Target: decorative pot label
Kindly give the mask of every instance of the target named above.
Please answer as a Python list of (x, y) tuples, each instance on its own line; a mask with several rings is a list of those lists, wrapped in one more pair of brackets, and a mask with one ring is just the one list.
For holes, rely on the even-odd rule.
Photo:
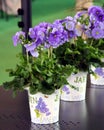
[(95, 74), (90, 74), (91, 80), (91, 84), (98, 85), (104, 85), (104, 67), (99, 67), (95, 68), (95, 67), (91, 65), (91, 68), (94, 73)]
[(79, 72), (81, 73), (73, 74), (71, 76), (70, 75), (68, 79), (69, 85), (64, 85), (62, 89), (61, 90), (61, 100), (70, 101), (80, 101), (85, 99), (86, 89), (87, 74), (86, 72)]
[(33, 123), (42, 124), (48, 124), (57, 122), (59, 119), (59, 113), (60, 97), (60, 90), (56, 90), (55, 93), (54, 93), (50, 95), (45, 95), (41, 93), (38, 93), (33, 95), (28, 92), (29, 98), (29, 104), (30, 108), (31, 120)]

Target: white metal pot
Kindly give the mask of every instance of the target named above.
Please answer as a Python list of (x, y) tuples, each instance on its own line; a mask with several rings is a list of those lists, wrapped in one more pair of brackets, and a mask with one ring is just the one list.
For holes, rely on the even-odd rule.
[(104, 83), (104, 67), (99, 67), (95, 68), (95, 67), (91, 65), (91, 69), (94, 73), (95, 74), (90, 74), (91, 84), (91, 86), (93, 86), (97, 87), (98, 85), (102, 85), (103, 87)]
[(28, 89), (29, 103), (30, 109), (31, 121), (32, 122), (38, 124), (47, 124), (54, 123), (58, 121), (59, 121), (59, 114), (60, 98), (60, 90), (56, 90), (53, 94), (50, 95), (46, 95), (39, 92), (36, 94), (32, 95), (32, 93), (31, 95)]
[(86, 93), (86, 88), (87, 76), (87, 72), (80, 72), (76, 74), (73, 74), (67, 79), (69, 83), (69, 85), (64, 85), (61, 90), (61, 100), (68, 101), (80, 101), (85, 99)]

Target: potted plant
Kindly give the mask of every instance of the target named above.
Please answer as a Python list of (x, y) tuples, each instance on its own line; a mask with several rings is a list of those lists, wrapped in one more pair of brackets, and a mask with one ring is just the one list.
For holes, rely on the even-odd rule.
[(58, 23), (54, 24), (44, 22), (42, 23), (41, 23), (36, 26), (29, 29), (28, 38), (25, 37), (25, 33), (21, 31), (17, 32), (16, 33), (13, 37), (13, 42), (15, 47), (19, 44), (21, 44), (26, 50), (26, 54), (21, 54), (19, 55), (20, 61), (21, 62), (17, 64), (15, 69), (8, 69), (9, 73), (9, 75), (13, 77), (12, 81), (5, 82), (3, 85), (5, 89), (12, 89), (15, 95), (17, 91), (24, 90), (26, 89), (28, 91), (31, 119), (32, 122), (40, 124), (45, 124), (54, 123), (58, 121), (59, 119), (59, 115), (60, 95), (60, 89), (64, 84), (68, 84), (67, 80), (66, 80), (69, 75), (74, 71), (74, 67), (70, 65), (63, 65), (59, 64), (53, 49), (59, 48), (58, 47), (63, 44), (71, 38), (65, 36), (67, 32), (66, 32), (62, 29)]
[[(94, 45), (93, 41), (87, 36), (89, 30), (87, 27), (91, 26), (89, 21), (88, 20), (88, 15), (86, 15), (86, 11), (82, 11), (84, 12), (79, 12), (72, 18), (70, 20), (67, 24), (69, 26), (63, 26), (70, 31), (72, 31), (72, 35), (70, 35), (74, 37), (69, 41), (71, 42), (66, 42), (66, 43), (58, 47), (55, 51), (58, 62), (62, 65), (67, 65), (69, 64), (75, 67), (77, 71), (75, 74), (75, 72), (67, 79), (69, 83), (69, 85), (65, 84), (61, 90), (61, 99), (67, 101), (80, 101), (85, 99), (86, 93), (86, 89), (87, 73), (90, 72), (90, 73), (93, 72), (90, 68), (89, 69), (90, 65), (94, 65), (99, 66), (103, 65), (103, 63), (101, 59), (101, 57), (104, 57), (104, 53), (101, 51), (99, 47)], [(59, 21), (64, 23), (62, 24), (65, 25), (66, 19)], [(91, 36), (90, 34), (89, 36)], [(96, 38), (95, 39), (96, 41)]]
[[(83, 25), (83, 33), (86, 38), (87, 43), (92, 45), (94, 47), (98, 49), (99, 49), (100, 53), (102, 53), (102, 55), (100, 57), (103, 63), (104, 55), (103, 56), (104, 51), (104, 8), (100, 6), (91, 6), (88, 10), (88, 11), (82, 13), (82, 12), (79, 13), (80, 17), (78, 18), (80, 23)], [(91, 68), (93, 72), (90, 76), (91, 78), (91, 82), (92, 86), (96, 86), (97, 88), (97, 85), (104, 85), (104, 69), (103, 67), (99, 67), (98, 64), (93, 64), (95, 65), (91, 65)], [(86, 18), (85, 16), (86, 14)]]

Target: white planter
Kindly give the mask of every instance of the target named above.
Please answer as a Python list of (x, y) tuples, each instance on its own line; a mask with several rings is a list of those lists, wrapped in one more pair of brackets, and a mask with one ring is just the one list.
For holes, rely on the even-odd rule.
[(68, 101), (80, 101), (85, 99), (86, 93), (86, 88), (87, 76), (87, 72), (80, 72), (76, 74), (72, 74), (71, 77), (70, 75), (68, 79), (69, 85), (64, 85), (62, 89), (61, 90), (61, 100)]
[(94, 70), (94, 74), (90, 74), (91, 83), (92, 85), (91, 86), (95, 85), (96, 88), (98, 85), (102, 85), (103, 87), (104, 83), (104, 67), (100, 67), (96, 68), (95, 67), (91, 65), (91, 68), (93, 72)]
[(60, 97), (60, 90), (56, 90), (55, 93), (54, 93), (50, 95), (46, 95), (41, 93), (33, 94), (35, 95), (30, 94), (29, 90), (28, 92), (29, 100), (30, 112), (31, 118), (31, 122), (38, 124), (47, 124), (54, 123), (58, 121), (59, 121), (59, 113)]

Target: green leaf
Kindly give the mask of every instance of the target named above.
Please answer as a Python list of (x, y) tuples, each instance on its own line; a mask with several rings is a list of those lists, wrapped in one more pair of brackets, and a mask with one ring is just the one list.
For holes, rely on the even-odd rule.
[(36, 113), (36, 117), (39, 118), (40, 116), (40, 114), (38, 110), (36, 109), (33, 111)]
[(51, 78), (49, 78), (45, 81), (50, 84), (51, 83), (53, 82), (53, 78), (49, 77)]
[(41, 73), (41, 72), (38, 67), (39, 66), (35, 65), (34, 68), (37, 72)]

